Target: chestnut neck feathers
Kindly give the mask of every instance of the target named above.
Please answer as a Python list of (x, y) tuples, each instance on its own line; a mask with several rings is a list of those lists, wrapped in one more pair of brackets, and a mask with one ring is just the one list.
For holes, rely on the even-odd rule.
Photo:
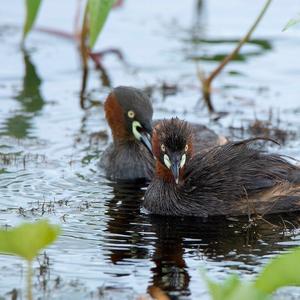
[(117, 140), (127, 139), (129, 138), (129, 134), (126, 129), (125, 124), (125, 119), (123, 110), (117, 100), (115, 95), (112, 92), (107, 98), (104, 105), (105, 113), (107, 121), (111, 129), (113, 137), (114, 140), (119, 141)]

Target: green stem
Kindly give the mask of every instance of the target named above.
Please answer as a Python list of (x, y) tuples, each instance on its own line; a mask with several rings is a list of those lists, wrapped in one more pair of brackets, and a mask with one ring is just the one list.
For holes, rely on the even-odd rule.
[(86, 70), (88, 67), (88, 62), (89, 50), (87, 46), (87, 39), (89, 30), (88, 25), (88, 2), (86, 5), (82, 27), (80, 41), (80, 49), (82, 60), (83, 69)]
[(81, 89), (80, 96), (80, 104), (82, 108), (84, 108), (85, 96), (85, 92), (88, 75), (88, 60), (90, 52), (90, 51), (87, 45), (87, 41), (89, 32), (88, 23), (88, 2), (87, 2), (84, 14), (84, 16), (81, 33), (80, 42), (80, 50), (82, 61), (82, 66), (83, 72)]
[[(227, 64), (229, 62), (236, 56), (241, 48), (249, 39), (263, 17), (272, 1), (273, 0), (266, 0), (266, 1), (261, 11), (247, 33), (239, 42), (233, 51), (223, 59), (223, 60), (218, 66), (207, 78), (202, 81), (204, 89), (205, 89), (204, 95), (206, 94), (207, 101), (210, 106), (210, 111), (214, 111), (212, 105), (210, 101), (210, 93), (211, 87), (210, 87), (213, 80), (223, 69)], [(208, 92), (209, 96), (207, 94)]]
[(33, 276), (32, 267), (32, 262), (33, 261), (29, 260), (26, 262), (28, 263), (27, 268), (27, 300), (33, 300), (32, 291), (32, 274)]

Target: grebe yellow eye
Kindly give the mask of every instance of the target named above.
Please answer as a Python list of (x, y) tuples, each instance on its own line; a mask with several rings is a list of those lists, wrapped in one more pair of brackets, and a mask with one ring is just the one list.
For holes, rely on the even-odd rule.
[(161, 147), (162, 152), (165, 152), (166, 150), (164, 144), (162, 144)]
[(130, 110), (128, 112), (128, 117), (132, 119), (132, 117), (133, 119), (135, 115), (134, 111)]
[(185, 152), (187, 152), (189, 147), (188, 148), (188, 144), (186, 144), (185, 148)]

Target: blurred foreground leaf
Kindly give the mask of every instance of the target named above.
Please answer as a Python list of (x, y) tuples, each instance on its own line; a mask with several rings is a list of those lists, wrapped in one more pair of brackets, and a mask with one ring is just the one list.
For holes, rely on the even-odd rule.
[(254, 286), (261, 291), (268, 293), (271, 293), (282, 287), (287, 286), (300, 286), (300, 248), (298, 247), (289, 253), (281, 255), (274, 259), (265, 267), (257, 278)]
[(42, 220), (35, 223), (25, 223), (19, 226), (12, 229), (6, 230), (0, 230), (0, 252), (20, 256), (28, 261), (32, 261), (39, 251), (44, 248), (48, 245), (55, 241), (59, 234), (60, 230), (59, 226), (49, 224), (48, 221)]
[(115, 1), (116, 0), (88, 0), (87, 6), (89, 18), (89, 45), (91, 49), (93, 48), (96, 42), (97, 38), (101, 31), (108, 16), (110, 10)]
[(254, 282), (244, 280), (242, 281), (239, 277), (235, 275), (228, 277), (225, 281), (220, 283), (212, 280), (203, 275), (213, 300), (267, 300), (272, 299), (270, 295), (281, 287), (294, 286), (300, 286), (300, 247), (296, 247), (292, 252), (278, 256), (278, 257), (270, 261), (270, 263), (265, 266)]
[(285, 31), (291, 27), (295, 25), (300, 23), (300, 16), (297, 17), (292, 19), (288, 21), (288, 22), (283, 29), (283, 31)]
[(207, 278), (205, 278), (211, 295), (213, 300), (241, 300), (239, 299), (248, 300), (265, 300), (269, 298), (258, 290), (254, 289), (252, 284), (248, 282), (242, 282), (238, 276), (234, 275), (228, 277), (224, 282), (220, 283), (215, 282)]
[(23, 40), (24, 40), (31, 29), (34, 23), (41, 3), (41, 0), (26, 0), (26, 18), (23, 30)]

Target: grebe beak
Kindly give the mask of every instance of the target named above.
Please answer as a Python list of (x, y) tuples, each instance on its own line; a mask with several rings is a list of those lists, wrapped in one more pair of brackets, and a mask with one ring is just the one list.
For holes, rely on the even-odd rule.
[(153, 155), (152, 148), (151, 135), (147, 132), (141, 132), (140, 136), (140, 140), (144, 146), (145, 146), (150, 153), (152, 155)]
[(174, 154), (172, 158), (171, 156), (171, 168), (170, 168), (172, 173), (174, 177), (175, 183), (178, 184), (179, 182), (180, 168), (180, 164), (181, 158), (180, 156), (176, 154), (175, 156)]
[(148, 127), (143, 127), (140, 122), (136, 121), (133, 121), (132, 124), (132, 130), (133, 134), (137, 140), (139, 140), (147, 149), (150, 153), (152, 155), (153, 155), (152, 148), (152, 144), (151, 137), (152, 129), (151, 127), (147, 128)]

